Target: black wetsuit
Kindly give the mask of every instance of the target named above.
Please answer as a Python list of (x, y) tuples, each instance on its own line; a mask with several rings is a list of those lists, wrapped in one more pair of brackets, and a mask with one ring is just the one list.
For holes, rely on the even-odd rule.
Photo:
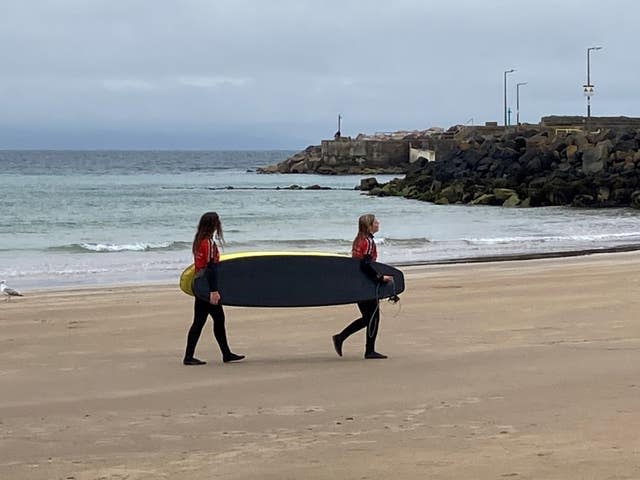
[[(222, 305), (218, 304), (214, 305), (207, 301), (201, 299), (196, 296), (194, 306), (194, 317), (192, 325), (188, 333), (186, 350), (185, 351), (185, 359), (193, 359), (196, 347), (203, 328), (209, 315), (213, 318), (213, 332), (224, 359), (228, 359), (232, 354), (227, 341), (225, 323), (225, 315)], [(210, 240), (204, 240), (200, 247), (199, 252), (205, 259), (200, 261), (196, 256), (196, 267), (201, 262), (208, 262), (206, 268), (201, 274), (206, 275), (209, 286), (209, 291), (214, 292), (218, 290), (217, 267), (217, 263), (219, 259), (219, 254), (214, 242)]]
[[(373, 299), (357, 303), (361, 316), (346, 327), (343, 331), (338, 334), (339, 338), (343, 341), (347, 339), (352, 334), (362, 329), (367, 328), (366, 337), (365, 354), (372, 354), (375, 350), (375, 343), (377, 335), (379, 322), (379, 303), (378, 299)], [(361, 259), (361, 268), (371, 279), (377, 283), (381, 283), (383, 276), (376, 270), (372, 264), (377, 258), (377, 251), (373, 235), (370, 235), (355, 242), (354, 248), (352, 252), (352, 257)]]

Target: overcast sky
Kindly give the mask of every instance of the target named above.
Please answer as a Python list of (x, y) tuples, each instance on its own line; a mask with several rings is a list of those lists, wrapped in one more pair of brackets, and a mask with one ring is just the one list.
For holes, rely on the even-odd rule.
[(529, 82), (520, 88), (521, 121), (535, 123), (546, 114), (585, 115), (586, 47), (603, 46), (591, 54), (591, 80), (597, 92), (592, 101), (592, 115), (640, 116), (639, 86), (640, 66), (638, 23), (640, 4), (637, 0), (436, 0), (1, 0), (0, 9), (0, 148), (300, 149), (333, 135), (340, 112), (343, 135), (414, 129), (503, 120), (503, 72), (511, 67), (518, 70), (508, 76), (510, 103), (515, 113), (516, 82)]

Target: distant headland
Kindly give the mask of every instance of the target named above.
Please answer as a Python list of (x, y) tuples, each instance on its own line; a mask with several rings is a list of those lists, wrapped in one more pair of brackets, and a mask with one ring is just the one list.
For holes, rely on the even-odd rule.
[(539, 123), (505, 127), (492, 122), (479, 126), (455, 126), (448, 129), (434, 128), (422, 131), (383, 133), (372, 135), (361, 134), (354, 138), (337, 136), (332, 140), (323, 140), (320, 146), (311, 146), (280, 163), (260, 169), (260, 173), (361, 174), (406, 174), (405, 178), (380, 185), (370, 179), (362, 182), (361, 188), (375, 195), (393, 195), (443, 204), (457, 203), (514, 206), (570, 205), (588, 207), (640, 206), (640, 118), (620, 117), (591, 117), (587, 126), (587, 118), (579, 116), (546, 116)]

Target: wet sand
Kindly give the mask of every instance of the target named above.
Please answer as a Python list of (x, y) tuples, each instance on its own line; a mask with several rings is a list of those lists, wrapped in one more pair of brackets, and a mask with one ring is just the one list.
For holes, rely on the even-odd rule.
[(196, 354), (210, 363), (186, 368), (181, 362), (187, 329), (191, 323), (192, 300), (172, 285), (29, 292), (23, 297), (0, 303), (0, 475), (2, 479), (64, 480), (115, 479), (422, 479), (640, 479), (640, 253), (619, 253), (569, 258), (459, 265), (403, 267), (408, 287), (399, 306), (383, 302), (378, 350), (391, 356), (388, 360), (363, 360), (364, 332), (347, 340), (342, 359), (335, 355), (330, 338), (356, 316), (356, 306), (298, 309), (226, 309), (229, 340), (234, 351), (248, 355), (244, 362), (223, 365), (208, 323)]

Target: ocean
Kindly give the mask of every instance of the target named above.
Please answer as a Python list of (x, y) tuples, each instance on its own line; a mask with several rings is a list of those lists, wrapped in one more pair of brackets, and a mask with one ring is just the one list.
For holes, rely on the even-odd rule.
[[(377, 238), (380, 262), (399, 264), (446, 261), (464, 258), (599, 249), (640, 244), (640, 211), (629, 209), (575, 209), (567, 207), (524, 209), (457, 205), (441, 206), (400, 198), (367, 196), (354, 189), (364, 176), (262, 175), (255, 172), (256, 167), (277, 163), (295, 152), (285, 151), (0, 151), (0, 189), (2, 196), (0, 219), (0, 277), (13, 287), (22, 290), (77, 286), (177, 282), (182, 269), (192, 262), (191, 243), (199, 217), (204, 211), (215, 210), (221, 215), (226, 242), (222, 252), (255, 251), (322, 251), (348, 254), (359, 214), (374, 213), (382, 223)], [(393, 176), (377, 175), (378, 182), (389, 181)], [(303, 189), (315, 184), (329, 189)], [(298, 184), (302, 189), (287, 188)]]

